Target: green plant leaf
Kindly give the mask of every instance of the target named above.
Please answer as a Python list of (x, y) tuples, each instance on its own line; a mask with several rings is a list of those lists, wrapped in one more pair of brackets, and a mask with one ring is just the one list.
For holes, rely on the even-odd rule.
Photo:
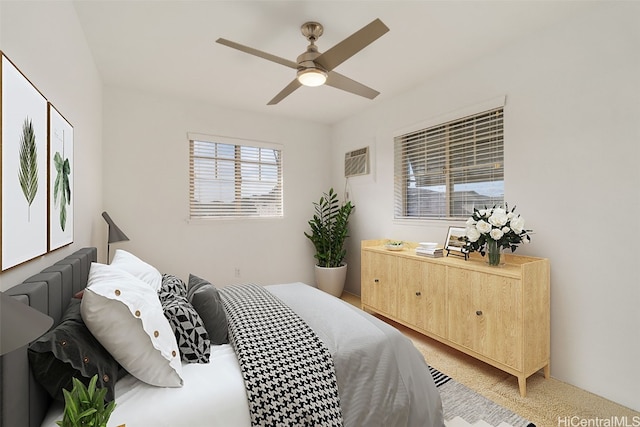
[(63, 178), (64, 190), (66, 197), (67, 203), (71, 204), (71, 193), (69, 176), (71, 172), (71, 167), (68, 159), (64, 159), (63, 170)]
[(28, 213), (30, 221), (30, 208), (37, 193), (38, 187), (38, 178), (37, 151), (35, 134), (31, 120), (27, 116), (23, 124), (22, 133), (20, 138), (19, 157), (19, 162), (20, 166), (18, 172), (19, 183), (28, 205)]
[(64, 204), (62, 204), (60, 210), (60, 226), (62, 231), (65, 231), (66, 221), (66, 205)]
[(70, 163), (68, 159), (63, 159), (59, 152), (56, 152), (54, 156), (54, 163), (57, 173), (54, 183), (54, 206), (60, 209), (59, 223), (62, 231), (65, 231), (66, 226), (67, 214), (66, 205), (71, 203), (71, 192), (69, 176), (71, 171)]
[(74, 395), (67, 390), (63, 388), (63, 394), (65, 402), (65, 407), (64, 414), (61, 426), (71, 426), (75, 425), (77, 419), (78, 409), (78, 403)]
[(54, 184), (54, 206), (57, 207), (58, 205), (58, 196), (60, 191), (60, 187), (62, 183), (62, 175), (63, 161), (61, 156), (59, 152), (56, 152), (54, 156), (54, 165), (57, 172), (56, 178)]
[(97, 412), (97, 409), (93, 408), (88, 408), (90, 409), (87, 409), (80, 414), (78, 415), (77, 419), (80, 420), (83, 418), (89, 417), (91, 415)]
[(89, 383), (89, 386), (87, 392), (90, 399), (92, 399), (93, 396), (96, 391), (96, 387), (98, 376), (96, 375), (94, 375), (91, 379)]

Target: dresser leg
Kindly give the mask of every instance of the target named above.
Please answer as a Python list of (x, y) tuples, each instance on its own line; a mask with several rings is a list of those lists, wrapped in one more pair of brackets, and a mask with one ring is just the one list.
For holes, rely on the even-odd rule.
[(549, 379), (550, 377), (550, 364), (547, 364), (543, 369), (545, 379)]
[(526, 397), (526, 377), (524, 376), (519, 376), (518, 378), (518, 382), (520, 394), (522, 397)]

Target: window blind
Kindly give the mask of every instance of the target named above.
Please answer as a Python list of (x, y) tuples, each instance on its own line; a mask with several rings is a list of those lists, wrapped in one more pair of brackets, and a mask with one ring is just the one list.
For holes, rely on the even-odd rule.
[(503, 107), (479, 113), (394, 137), (394, 218), (441, 219), (469, 218), (475, 209), (502, 203), (504, 198), (504, 162)]
[(216, 137), (204, 137), (200, 135), (189, 135), (190, 155), (190, 215), (192, 219), (247, 217), (283, 217), (282, 171), (282, 150), (279, 145), (245, 141), (239, 141)]

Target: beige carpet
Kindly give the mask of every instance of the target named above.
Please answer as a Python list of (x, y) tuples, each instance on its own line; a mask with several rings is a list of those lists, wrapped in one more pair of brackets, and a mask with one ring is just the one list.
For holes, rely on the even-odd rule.
[[(541, 372), (530, 377), (527, 381), (527, 396), (523, 398), (519, 395), (517, 378), (506, 373), (387, 319), (379, 317), (397, 328), (410, 338), (423, 355), (428, 364), (489, 399), (511, 410), (532, 422), (538, 427), (553, 427), (590, 425), (614, 425), (631, 426), (640, 425), (640, 413), (553, 378), (545, 379)], [(356, 306), (360, 307), (360, 298), (344, 292), (342, 299)], [(596, 424), (596, 420), (611, 420), (609, 424), (604, 421), (600, 424)]]

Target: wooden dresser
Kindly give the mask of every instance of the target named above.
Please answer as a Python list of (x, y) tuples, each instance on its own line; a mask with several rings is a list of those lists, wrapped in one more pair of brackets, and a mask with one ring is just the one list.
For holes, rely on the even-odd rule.
[(505, 266), (491, 267), (478, 253), (472, 253), (469, 260), (451, 256), (439, 258), (431, 258), (415, 254), (416, 243), (406, 243), (402, 251), (390, 251), (384, 247), (385, 240), (362, 240), (361, 255), (361, 302), (364, 310), (382, 315), (498, 368), (517, 377), (521, 396), (526, 396), (526, 378), (543, 368), (545, 377), (549, 378), (550, 338), (550, 267), (548, 259), (505, 254)]

